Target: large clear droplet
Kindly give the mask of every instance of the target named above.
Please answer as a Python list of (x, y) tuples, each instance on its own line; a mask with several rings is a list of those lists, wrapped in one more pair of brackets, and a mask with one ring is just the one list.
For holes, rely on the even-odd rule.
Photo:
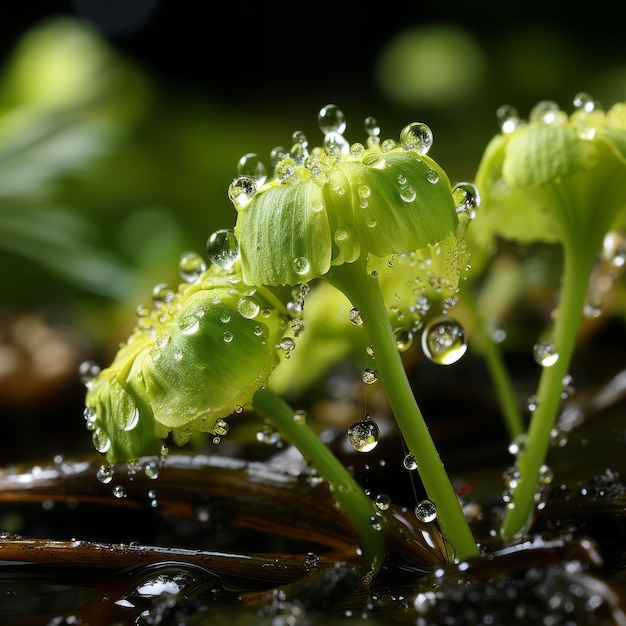
[(440, 317), (431, 321), (425, 328), (422, 334), (421, 341), (422, 348), (425, 356), (435, 363), (443, 365), (449, 365), (457, 362), (465, 353), (467, 349), (467, 343), (465, 330), (456, 320), (446, 317)]
[(206, 264), (203, 258), (195, 252), (184, 252), (181, 256), (179, 263), (179, 273), (183, 281), (190, 283), (195, 282), (203, 273), (206, 269)]
[(395, 329), (394, 333), (396, 341), (396, 345), (399, 352), (406, 352), (410, 350), (414, 344), (415, 339), (414, 334), (412, 331), (406, 328), (401, 327), (396, 329)]
[(457, 214), (464, 216), (470, 219), (474, 219), (477, 207), (480, 205), (480, 195), (476, 186), (471, 183), (465, 182), (460, 182), (455, 184), (452, 190), (452, 194), (456, 209)]
[(241, 176), (247, 177), (253, 179), (255, 182), (258, 189), (266, 180), (267, 176), (267, 169), (264, 163), (258, 154), (254, 153), (248, 153), (243, 156), (240, 159), (237, 166), (237, 173)]
[(436, 519), (437, 515), (437, 511), (436, 506), (432, 501), (426, 499), (418, 502), (414, 509), (415, 516), (422, 522), (428, 523), (432, 522)]
[(209, 258), (212, 262), (226, 270), (231, 270), (239, 255), (239, 244), (236, 235), (232, 229), (220, 229), (212, 234), (207, 241), (207, 253)]
[(247, 205), (256, 192), (257, 188), (257, 183), (255, 179), (249, 176), (239, 176), (233, 180), (228, 189), (228, 196), (234, 206), (238, 210)]
[(553, 365), (557, 362), (559, 355), (555, 345), (550, 341), (547, 340), (536, 344), (533, 347), (533, 356), (535, 361), (540, 365), (544, 367), (549, 367)]
[(431, 148), (433, 141), (433, 135), (431, 129), (425, 124), (418, 122), (413, 122), (404, 127), (400, 134), (400, 143), (405, 150), (415, 152), (420, 155), (426, 155)]
[(347, 437), (350, 444), (353, 448), (359, 452), (370, 452), (378, 445), (380, 434), (378, 426), (368, 415), (366, 417), (352, 424), (347, 431)]
[(318, 115), (318, 122), (321, 132), (325, 135), (333, 133), (343, 134), (346, 128), (346, 119), (342, 110), (337, 106), (333, 104), (328, 104), (321, 109)]
[(245, 296), (238, 301), (238, 311), (244, 318), (249, 319), (253, 319), (259, 314), (260, 310), (260, 305), (253, 297)]

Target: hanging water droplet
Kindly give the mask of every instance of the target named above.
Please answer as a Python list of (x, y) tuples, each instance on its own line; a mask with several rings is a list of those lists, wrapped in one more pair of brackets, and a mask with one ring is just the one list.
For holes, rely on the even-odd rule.
[(369, 452), (375, 448), (378, 444), (380, 434), (378, 426), (368, 415), (366, 417), (352, 424), (347, 431), (347, 439), (352, 447), (359, 452)]
[(535, 361), (540, 365), (544, 367), (549, 367), (553, 365), (557, 362), (559, 355), (555, 345), (551, 341), (547, 340), (538, 343), (533, 346), (533, 356)]
[(78, 371), (78, 376), (80, 381), (85, 387), (89, 388), (92, 384), (94, 379), (97, 377), (101, 370), (100, 366), (96, 362), (92, 360), (87, 360), (82, 362), (79, 366)]
[(235, 208), (238, 210), (246, 206), (257, 191), (257, 183), (254, 178), (247, 176), (237, 176), (231, 183), (228, 189), (228, 196)]
[(239, 244), (236, 235), (232, 229), (221, 229), (214, 232), (209, 238), (206, 246), (208, 256), (211, 262), (227, 270), (231, 270), (239, 255)]
[(194, 282), (203, 274), (206, 269), (206, 264), (203, 258), (195, 252), (184, 252), (181, 256), (179, 263), (179, 273), (183, 281), (190, 283)]
[(345, 139), (343, 135), (337, 132), (333, 132), (325, 134), (323, 141), (323, 146), (327, 154), (331, 156), (342, 154), (348, 154), (350, 150), (349, 142)]
[(375, 356), (375, 352), (373, 346), (369, 345), (368, 345), (365, 350), (367, 355), (373, 358)]
[(528, 438), (527, 434), (523, 433), (514, 438), (510, 444), (508, 448), (509, 453), (513, 455), (518, 455), (526, 450), (528, 443)]
[(257, 188), (265, 183), (267, 176), (267, 170), (265, 165), (258, 154), (254, 153), (248, 153), (243, 156), (240, 159), (237, 166), (237, 172), (239, 176), (250, 178), (255, 181)]
[(435, 521), (437, 516), (437, 512), (436, 505), (431, 501), (426, 499), (417, 503), (414, 509), (414, 513), (417, 519), (425, 523), (429, 523)]
[(95, 428), (97, 429), (92, 433), (92, 439), (95, 449), (99, 452), (103, 454), (109, 450), (111, 446), (111, 441), (109, 437), (106, 432), (99, 428)]
[(363, 324), (363, 321), (360, 315), (360, 311), (357, 307), (353, 307), (349, 312), (349, 319), (352, 324), (356, 326), (359, 326)]
[(404, 127), (400, 134), (400, 142), (403, 148), (408, 151), (413, 151), (420, 155), (426, 155), (432, 146), (433, 140), (433, 135), (431, 129), (425, 124), (418, 122), (413, 122)]
[(430, 322), (424, 329), (421, 338), (421, 345), (425, 356), (435, 363), (443, 365), (448, 365), (456, 363), (465, 353), (467, 349), (467, 342), (464, 328), (455, 319), (444, 317), (438, 317)]
[(562, 385), (561, 398), (565, 399), (569, 397), (575, 393), (574, 381), (571, 375), (567, 374), (562, 381)]
[(159, 476), (160, 472), (160, 467), (158, 461), (152, 460), (146, 463), (144, 467), (144, 473), (146, 477), (152, 480), (156, 480)]
[(533, 412), (538, 408), (539, 404), (539, 400), (537, 395), (532, 395), (528, 397), (527, 402), (528, 411)]
[(319, 111), (318, 118), (318, 124), (321, 131), (324, 135), (331, 133), (343, 134), (346, 128), (346, 119), (344, 113), (339, 107), (333, 104), (327, 104)]
[(87, 430), (91, 431), (95, 430), (97, 423), (97, 412), (95, 408), (91, 407), (86, 407), (83, 411), (83, 415), (85, 423)]
[(220, 436), (225, 436), (229, 431), (229, 425), (227, 421), (221, 418), (215, 421), (213, 432), (214, 434)]
[(238, 301), (238, 311), (244, 318), (249, 319), (253, 319), (259, 314), (260, 310), (260, 305), (253, 297), (245, 296)]
[(398, 351), (403, 353), (409, 351), (413, 347), (415, 339), (414, 333), (410, 330), (401, 326), (400, 328), (395, 329), (394, 333), (397, 347)]
[(290, 337), (283, 337), (277, 345), (277, 348), (286, 352), (291, 352), (295, 347), (295, 341)]
[(417, 461), (415, 457), (412, 453), (407, 453), (403, 459), (403, 467), (409, 471), (413, 471), (417, 470), (418, 466)]
[(471, 183), (465, 182), (459, 182), (453, 186), (452, 191), (453, 200), (454, 200), (457, 214), (464, 216), (469, 219), (474, 219), (476, 214), (476, 210), (480, 203), (480, 195), (476, 186)]
[(378, 494), (375, 499), (375, 503), (376, 507), (380, 510), (385, 511), (389, 509), (391, 504), (391, 498), (386, 494)]
[(375, 383), (378, 379), (378, 372), (371, 368), (365, 368), (362, 372), (362, 379), (365, 384), (370, 385)]

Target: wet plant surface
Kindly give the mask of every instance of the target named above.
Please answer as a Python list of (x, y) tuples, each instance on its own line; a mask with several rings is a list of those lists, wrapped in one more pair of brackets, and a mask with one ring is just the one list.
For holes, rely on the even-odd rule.
[[(482, 403), (475, 389), (481, 381), (480, 366), (469, 357), (463, 366), (474, 375), (457, 377), (445, 419), (432, 424), (483, 556), (450, 565), (446, 558), (446, 542), (436, 522), (418, 522), (413, 507), (422, 499), (421, 486), (403, 464), (403, 444), (390, 418), (377, 418), (381, 433), (379, 445), (369, 453), (356, 453), (346, 442), (346, 425), (329, 426), (324, 437), (386, 516), (387, 557), (371, 586), (363, 585), (358, 542), (349, 520), (337, 508), (327, 484), (306, 466), (298, 452), (266, 431), (264, 443), (249, 435), (261, 426), (253, 414), (244, 413), (222, 441), (192, 455), (172, 451), (164, 458), (143, 458), (132, 464), (120, 463), (103, 472), (101, 456), (73, 457), (61, 454), (43, 463), (13, 464), (0, 472), (0, 509), (6, 531), (0, 539), (1, 624), (306, 624), (367, 622), (374, 624), (626, 624), (626, 585), (624, 565), (626, 550), (626, 505), (623, 416), (626, 405), (626, 374), (603, 361), (587, 391), (580, 390), (564, 406), (549, 454), (550, 480), (545, 481), (534, 523), (527, 535), (505, 545), (494, 532), (503, 514), (504, 478), (511, 460), (493, 408)], [(350, 424), (344, 404), (330, 397), (310, 409)], [(417, 361), (412, 372), (424, 384), (437, 372)], [(467, 398), (464, 412), (458, 409), (460, 398)]]

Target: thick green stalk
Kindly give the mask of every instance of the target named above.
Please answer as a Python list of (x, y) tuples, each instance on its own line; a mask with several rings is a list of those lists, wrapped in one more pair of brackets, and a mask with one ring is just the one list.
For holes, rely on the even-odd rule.
[(517, 401), (513, 385), (498, 346), (492, 337), (485, 318), (479, 311), (473, 293), (468, 289), (462, 293), (462, 301), (473, 320), (479, 332), (482, 343), (482, 354), (493, 383), (509, 438), (512, 440), (524, 433), (525, 429), (521, 411)]
[(366, 569), (365, 580), (369, 581), (375, 576), (382, 564), (385, 549), (384, 534), (384, 519), (373, 502), (329, 449), (308, 426), (305, 419), (297, 417), (293, 409), (283, 400), (268, 388), (262, 387), (254, 395), (252, 404), (254, 409), (270, 423), (277, 427), (282, 437), (296, 447), (321, 478), (328, 482), (333, 489), (333, 496), (345, 514), (350, 518), (361, 541), (363, 559)]
[(539, 487), (541, 468), (545, 464), (551, 436), (559, 411), (564, 378), (568, 374), (576, 343), (578, 329), (586, 301), (587, 287), (594, 260), (594, 245), (585, 247), (565, 246), (562, 285), (558, 308), (556, 312), (552, 340), (558, 353), (558, 359), (553, 365), (544, 367), (541, 374), (537, 395), (537, 407), (531, 416), (526, 447), (519, 454), (516, 467), (520, 476), (512, 493), (512, 499), (505, 513), (501, 533), (504, 539), (509, 540), (524, 533), (531, 523), (535, 504), (535, 495)]
[(478, 549), (462, 509), (433, 442), (416, 400), (401, 359), (377, 278), (368, 275), (365, 258), (354, 263), (335, 266), (324, 278), (345, 294), (352, 304), (358, 308), (368, 340), (373, 349), (376, 368), (391, 408), (410, 452), (414, 455), (418, 463), (418, 471), (429, 498), (437, 507), (438, 519), (443, 533), (452, 544), (455, 558), (460, 560), (478, 555)]

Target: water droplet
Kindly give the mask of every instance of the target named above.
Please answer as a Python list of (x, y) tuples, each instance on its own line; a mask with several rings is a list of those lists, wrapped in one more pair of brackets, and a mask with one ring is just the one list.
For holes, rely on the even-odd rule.
[(376, 507), (380, 510), (385, 511), (389, 509), (391, 504), (391, 497), (386, 494), (378, 494), (375, 499), (375, 503)]
[(298, 275), (303, 276), (307, 275), (310, 270), (310, 265), (308, 259), (304, 257), (296, 257), (294, 260), (294, 270)]
[(399, 193), (400, 191), (400, 198), (405, 202), (409, 203), (414, 201), (417, 196), (415, 188), (409, 184), (405, 184), (400, 187)]
[(548, 367), (553, 365), (557, 362), (559, 355), (555, 345), (551, 341), (547, 340), (538, 343), (533, 346), (533, 356), (535, 361), (540, 365), (544, 367)]
[(414, 509), (414, 513), (417, 519), (425, 523), (429, 523), (435, 521), (437, 514), (436, 505), (431, 501), (426, 499), (417, 503)]
[(380, 126), (377, 121), (373, 116), (367, 116), (364, 121), (364, 128), (368, 136), (372, 137), (376, 137), (380, 136), (381, 130)]
[(480, 195), (476, 186), (471, 183), (463, 182), (459, 182), (453, 186), (452, 191), (453, 199), (455, 203), (457, 214), (464, 216), (469, 219), (474, 219), (477, 207), (480, 205)]
[(107, 484), (111, 482), (113, 478), (114, 474), (114, 470), (112, 466), (108, 465), (101, 465), (98, 469), (96, 473), (97, 480), (103, 484)]
[(509, 105), (502, 105), (497, 109), (496, 116), (502, 133), (507, 134), (512, 133), (517, 128), (520, 123), (519, 115), (517, 109)]
[(250, 176), (237, 176), (231, 183), (228, 189), (228, 196), (235, 208), (238, 210), (246, 206), (257, 191), (257, 182)]
[(127, 495), (126, 489), (122, 486), (120, 485), (116, 485), (113, 490), (113, 494), (115, 498), (121, 499), (125, 498)]
[(325, 134), (323, 141), (323, 146), (327, 154), (330, 156), (341, 154), (348, 154), (350, 150), (349, 142), (343, 137), (343, 135), (337, 132), (333, 132)]
[(385, 158), (382, 154), (376, 153), (366, 153), (362, 159), (362, 163), (367, 166), (376, 169), (383, 170), (387, 166), (387, 162)]
[(149, 316), (151, 312), (150, 308), (146, 305), (141, 304), (136, 306), (135, 313), (138, 319), (139, 318), (144, 318)]
[(158, 461), (152, 460), (146, 463), (144, 467), (144, 473), (146, 477), (152, 480), (156, 480), (160, 473), (160, 467)]
[(370, 385), (375, 383), (378, 379), (378, 373), (376, 370), (369, 368), (365, 368), (362, 372), (362, 379), (365, 384)]
[(241, 157), (237, 165), (237, 172), (239, 176), (250, 178), (255, 181), (257, 188), (261, 186), (266, 181), (267, 175), (267, 169), (265, 165), (258, 154), (254, 153), (248, 153)]
[(538, 122), (549, 125), (559, 122), (567, 121), (567, 116), (560, 108), (557, 103), (549, 100), (545, 100), (537, 103), (531, 110), (529, 115), (529, 119), (534, 122)]
[(182, 334), (187, 335), (192, 335), (198, 332), (200, 325), (200, 317), (194, 313), (189, 313), (180, 318), (178, 323), (178, 327)]
[(174, 300), (175, 296), (175, 292), (168, 284), (164, 283), (159, 283), (153, 287), (152, 292), (152, 298), (155, 308), (160, 308), (165, 305), (170, 303)]
[(278, 431), (275, 427), (265, 424), (261, 429), (256, 436), (256, 440), (267, 445), (276, 445), (280, 443), (281, 439), (280, 435)]
[(577, 109), (588, 113), (592, 112), (596, 108), (596, 104), (594, 100), (588, 93), (584, 92), (579, 92), (574, 98), (573, 103), (576, 108)]
[(229, 425), (227, 421), (221, 418), (215, 421), (213, 432), (214, 434), (220, 436), (225, 436), (229, 431)]
[(203, 274), (206, 269), (206, 264), (203, 258), (195, 252), (186, 252), (181, 255), (179, 266), (179, 273), (183, 281), (190, 283), (194, 282)]
[(533, 412), (538, 408), (539, 404), (539, 400), (537, 395), (532, 395), (528, 397), (527, 402), (528, 411)]
[(211, 262), (227, 270), (232, 268), (239, 255), (239, 244), (236, 235), (232, 229), (220, 229), (213, 233), (209, 238), (206, 246), (208, 256)]
[(360, 315), (360, 311), (357, 307), (353, 307), (349, 312), (349, 319), (352, 324), (356, 326), (359, 326), (363, 324), (363, 321)]
[(295, 347), (295, 341), (290, 337), (283, 337), (277, 345), (277, 348), (286, 352), (291, 352)]
[(83, 411), (83, 416), (85, 421), (86, 427), (89, 431), (95, 430), (97, 422), (97, 412), (95, 408), (91, 407), (86, 407)]
[(564, 377), (562, 381), (562, 385), (561, 398), (565, 399), (569, 397), (575, 393), (574, 381), (572, 376), (568, 374)]
[(435, 184), (439, 182), (439, 175), (437, 171), (433, 169), (429, 169), (427, 172), (426, 177), (428, 182), (432, 184)]
[(400, 133), (400, 143), (405, 150), (417, 152), (420, 155), (426, 155), (432, 146), (433, 140), (433, 135), (431, 129), (425, 124), (418, 122), (414, 122), (407, 125)]
[(413, 471), (417, 470), (418, 466), (417, 461), (415, 457), (412, 453), (407, 453), (403, 459), (403, 467), (409, 471)]
[(95, 449), (99, 452), (103, 454), (109, 450), (111, 446), (111, 441), (109, 437), (106, 432), (99, 428), (95, 428), (97, 429), (92, 433), (92, 439)]
[(325, 135), (333, 133), (343, 134), (346, 128), (346, 119), (344, 114), (340, 108), (333, 104), (326, 104), (320, 111), (318, 115), (318, 122), (321, 132)]
[(368, 415), (366, 417), (352, 424), (347, 431), (347, 437), (350, 444), (353, 448), (359, 452), (370, 452), (378, 445), (380, 434), (378, 426)]
[(96, 362), (92, 360), (86, 360), (79, 365), (78, 372), (78, 376), (80, 381), (85, 387), (89, 388), (92, 384), (95, 378), (97, 377), (101, 370), (100, 366)]
[(415, 339), (414, 333), (410, 330), (406, 328), (397, 328), (394, 332), (396, 343), (397, 348), (399, 352), (407, 352), (413, 347)]
[(253, 298), (248, 296), (243, 296), (238, 302), (238, 311), (244, 318), (249, 319), (253, 319), (259, 314), (260, 310), (260, 306), (257, 301)]
[(517, 455), (525, 451), (527, 447), (528, 443), (528, 435), (524, 433), (519, 435), (513, 439), (508, 448), (509, 453), (513, 455)]
[(223, 340), (226, 343), (231, 343), (234, 337), (232, 332), (228, 331), (224, 331), (222, 336)]
[(443, 365), (449, 365), (457, 362), (465, 353), (467, 349), (467, 342), (464, 328), (454, 319), (445, 317), (440, 317), (431, 321), (425, 328), (422, 334), (421, 341), (422, 349), (426, 357), (435, 363)]

